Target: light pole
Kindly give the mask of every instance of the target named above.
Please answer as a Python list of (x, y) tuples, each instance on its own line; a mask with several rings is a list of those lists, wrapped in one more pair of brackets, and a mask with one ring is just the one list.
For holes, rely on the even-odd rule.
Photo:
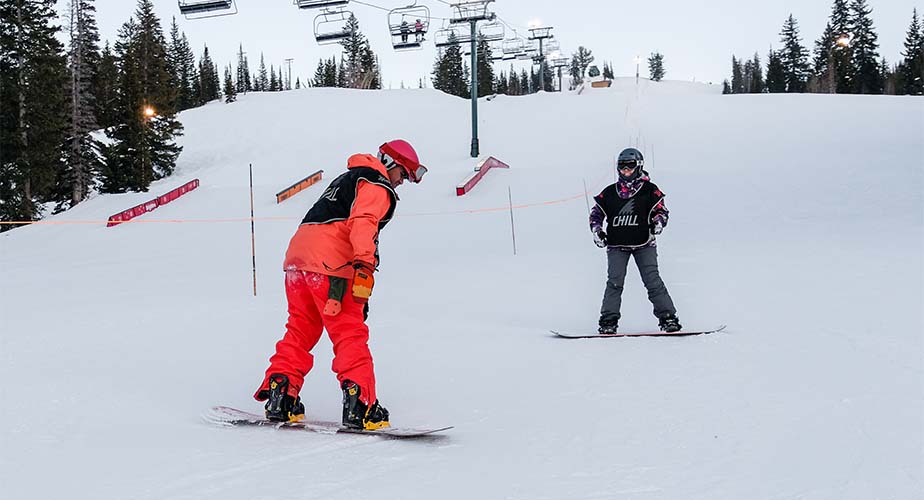
[(288, 66), (288, 74), (287, 81), (286, 90), (290, 90), (292, 89), (291, 82), (291, 64), (294, 59), (292, 58), (291, 58), (284, 59)]
[(639, 82), (639, 67), (641, 59), (639, 55), (634, 58), (634, 62), (636, 63), (636, 84), (640, 83)]

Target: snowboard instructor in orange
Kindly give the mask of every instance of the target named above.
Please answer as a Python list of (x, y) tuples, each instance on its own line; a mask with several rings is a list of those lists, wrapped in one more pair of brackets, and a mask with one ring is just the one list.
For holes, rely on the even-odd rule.
[(398, 199), (395, 189), (407, 180), (417, 184), (428, 170), (420, 163), (415, 149), (404, 140), (393, 140), (381, 145), (377, 156), (357, 154), (349, 158), (346, 172), (336, 178), (308, 212), (289, 244), (284, 263), (286, 292), (289, 316), (284, 337), (277, 343), (263, 382), (253, 397), (259, 401), (265, 401), (266, 419), (284, 422), (304, 420), (305, 409), (299, 396), (305, 376), (313, 367), (312, 351), (326, 327), (333, 345), (334, 357), (332, 366), (343, 391), (343, 426), (371, 430), (389, 426), (389, 413), (377, 400), (373, 361), (368, 345), (369, 330), (365, 322), (378, 261), (378, 234), (393, 217)]

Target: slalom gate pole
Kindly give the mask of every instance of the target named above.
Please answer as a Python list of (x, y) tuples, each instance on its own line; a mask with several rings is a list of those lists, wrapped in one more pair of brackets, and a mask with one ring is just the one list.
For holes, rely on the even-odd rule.
[(250, 188), (250, 209), (251, 215), (250, 219), (251, 225), (252, 255), (253, 285), (253, 293), (255, 297), (257, 294), (256, 268), (255, 253), (255, 237), (254, 214), (253, 177), (252, 170), (252, 164), (249, 164)]
[(508, 186), (508, 196), (510, 211), (511, 224), (513, 247), (513, 252), (516, 257), (516, 253), (517, 255), (516, 249), (515, 228), (513, 211), (512, 196), (512, 192), (510, 186)]
[(584, 195), (587, 208), (587, 212), (590, 213), (589, 195), (586, 182), (586, 179), (582, 179), (584, 188)]

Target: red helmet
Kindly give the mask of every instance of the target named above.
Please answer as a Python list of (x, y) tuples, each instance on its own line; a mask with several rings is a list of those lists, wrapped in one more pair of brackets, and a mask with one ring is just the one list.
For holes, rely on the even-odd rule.
[(415, 183), (419, 183), (422, 178), (427, 171), (427, 168), (420, 164), (418, 156), (414, 148), (406, 141), (399, 139), (387, 142), (380, 146), (379, 151), (379, 158), (387, 169), (397, 165), (402, 167), (408, 175), (408, 179)]

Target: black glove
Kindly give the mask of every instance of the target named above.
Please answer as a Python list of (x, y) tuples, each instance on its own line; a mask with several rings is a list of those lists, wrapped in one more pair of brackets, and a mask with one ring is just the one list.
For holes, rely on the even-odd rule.
[(607, 240), (606, 242), (607, 237), (606, 233), (601, 229), (599, 229), (593, 232), (594, 242), (598, 248), (603, 248), (607, 246)]

